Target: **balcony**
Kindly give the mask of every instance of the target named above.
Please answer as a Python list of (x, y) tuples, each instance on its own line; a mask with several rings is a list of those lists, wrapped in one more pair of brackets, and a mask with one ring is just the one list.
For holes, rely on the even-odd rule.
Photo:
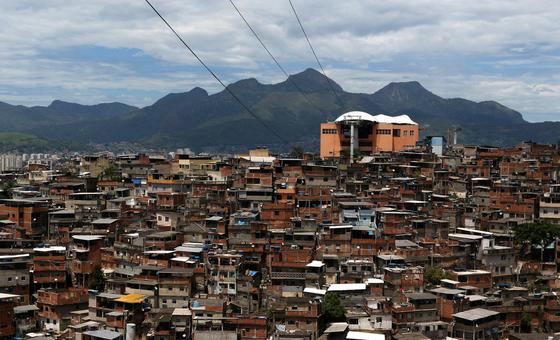
[(58, 313), (50, 311), (40, 311), (36, 314), (41, 318), (50, 319), (55, 319), (59, 320), (61, 316)]
[(349, 234), (336, 234), (326, 235), (325, 237), (325, 241), (349, 241), (352, 239), (351, 234), (347, 233)]
[(319, 280), (320, 276), (320, 274), (316, 273), (305, 273), (305, 278), (308, 280)]
[(83, 261), (74, 260), (71, 264), (71, 271), (77, 274), (88, 274), (93, 272), (96, 266), (95, 262), (89, 261)]
[(359, 257), (372, 257), (372, 256), (376, 255), (378, 250), (374, 249), (359, 249), (353, 248), (351, 252), (352, 256)]
[(40, 304), (57, 305), (63, 305), (84, 303), (88, 303), (88, 293), (87, 289), (75, 288), (66, 288), (68, 289), (59, 292), (55, 291), (39, 291), (38, 296), (37, 302)]
[(191, 281), (191, 278), (189, 277), (182, 278), (178, 277), (160, 277), (159, 280), (160, 287), (169, 286), (183, 286), (190, 285)]
[(229, 277), (221, 275), (217, 277), (217, 281), (221, 282), (225, 282), (234, 283), (236, 282), (236, 277)]
[(43, 276), (35, 276), (34, 278), (34, 282), (38, 284), (51, 283), (61, 282), (59, 283), (65, 282), (66, 277), (65, 274), (61, 273), (50, 273), (49, 275)]
[(294, 317), (309, 318), (313, 317), (314, 318), (318, 316), (316, 312), (317, 311), (303, 310), (304, 311), (296, 310), (286, 310), (285, 312), (285, 316), (288, 317)]
[(271, 274), (271, 278), (274, 279), (295, 280), (305, 280), (306, 278), (306, 273), (296, 272), (272, 272)]
[(48, 256), (42, 255), (36, 255), (36, 253), (33, 257), (33, 259), (35, 263), (44, 262), (63, 262), (67, 259), (66, 258), (64, 254)]
[(53, 265), (38, 265), (36, 264), (34, 268), (34, 271), (37, 272), (53, 272), (66, 271), (66, 267), (65, 264)]

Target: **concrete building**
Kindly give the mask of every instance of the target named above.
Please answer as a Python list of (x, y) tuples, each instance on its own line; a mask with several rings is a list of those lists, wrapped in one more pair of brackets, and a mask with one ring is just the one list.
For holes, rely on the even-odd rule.
[(19, 297), (18, 295), (2, 293), (0, 293), (0, 338), (4, 339), (8, 339), (15, 335), (14, 312), (14, 308), (17, 304)]
[(548, 187), (549, 191), (544, 193), (540, 199), (539, 206), (539, 218), (544, 221), (554, 224), (560, 224), (560, 184), (553, 184)]
[(0, 201), (0, 216), (7, 216), (7, 219), (12, 221), (24, 228), (26, 232), (29, 236), (40, 237), (46, 232), (48, 221), (48, 216), (49, 206), (47, 201), (43, 200), (11, 199), (5, 199)]
[(499, 328), (500, 322), (499, 317), (500, 313), (486, 309), (480, 308), (475, 308), (459, 313), (453, 314), (454, 322), (451, 332), (451, 336), (456, 338), (471, 339), (499, 339)]
[(10, 154), (1, 154), (0, 157), (0, 172), (6, 171), (10, 171), (19, 170), (23, 168), (23, 160), (22, 155)]
[(38, 247), (33, 249), (33, 277), (35, 288), (61, 288), (66, 286), (66, 276), (67, 272), (66, 261), (66, 247), (62, 246), (47, 246), (43, 247)]
[(321, 158), (337, 158), (346, 153), (351, 158), (358, 154), (370, 154), (378, 152), (392, 152), (415, 148), (418, 138), (419, 126), (406, 115), (402, 115), (393, 117), (380, 114), (380, 115), (373, 116), (365, 112), (359, 111), (352, 111), (344, 114), (339, 117), (333, 122), (321, 123), (320, 152)]
[(38, 291), (37, 300), (37, 306), (39, 309), (39, 321), (42, 328), (60, 332), (66, 329), (70, 324), (72, 314), (70, 312), (77, 310), (87, 308), (88, 304), (88, 293), (87, 289), (79, 288), (68, 288), (66, 289), (60, 289), (56, 290), (50, 289)]

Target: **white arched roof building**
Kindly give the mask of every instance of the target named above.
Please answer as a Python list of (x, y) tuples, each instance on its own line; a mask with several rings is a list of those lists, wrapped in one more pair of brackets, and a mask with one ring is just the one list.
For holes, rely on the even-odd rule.
[(388, 116), (383, 114), (379, 114), (374, 116), (366, 112), (360, 111), (351, 111), (345, 113), (338, 117), (335, 121), (337, 123), (343, 122), (358, 121), (366, 121), (379, 123), (396, 124), (402, 124), (419, 125), (411, 119), (408, 115)]
[(414, 149), (419, 139), (419, 124), (415, 122), (407, 115), (390, 116), (382, 114), (374, 115), (361, 111), (351, 111), (343, 114), (334, 121), (327, 122), (321, 124), (320, 154), (323, 159), (348, 155), (349, 159), (353, 162), (355, 152), (361, 155), (366, 155), (381, 152), (397, 152)]

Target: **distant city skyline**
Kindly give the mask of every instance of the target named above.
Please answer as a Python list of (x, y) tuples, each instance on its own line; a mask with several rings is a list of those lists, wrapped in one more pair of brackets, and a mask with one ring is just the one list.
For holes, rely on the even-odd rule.
[[(522, 113), (528, 121), (560, 120), (560, 21), (560, 3), (556, 1), (491, 1), (487, 2), (422, 0), (389, 2), (293, 0), (327, 74), (347, 91), (373, 93), (390, 82), (417, 80), (429, 90), (443, 97), (462, 97), (476, 101), (495, 100)], [(55, 99), (88, 104), (116, 101), (145, 107), (169, 92), (184, 92), (198, 86), (217, 93), (221, 88), (182, 47), (143, 1), (26, 1), (7, 1), (0, 13), (3, 29), (0, 47), (0, 101), (26, 105), (47, 105)], [(153, 0), (153, 3), (203, 59), (227, 82), (253, 77), (264, 83), (275, 83), (285, 78), (276, 68), (226, 0), (197, 2)], [(287, 1), (270, 2), (238, 0), (236, 4), (289, 73), (297, 73), (309, 67), (317, 68)]]

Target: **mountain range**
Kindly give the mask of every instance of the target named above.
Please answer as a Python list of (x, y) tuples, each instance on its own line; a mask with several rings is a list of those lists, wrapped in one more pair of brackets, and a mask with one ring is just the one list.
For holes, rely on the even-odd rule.
[(476, 102), (460, 98), (447, 99), (433, 94), (416, 81), (391, 83), (373, 94), (345, 92), (337, 83), (313, 69), (308, 69), (276, 84), (263, 84), (252, 78), (238, 81), (227, 86), (261, 119), (255, 119), (225, 90), (211, 95), (203, 89), (198, 87), (186, 92), (168, 94), (149, 106), (139, 108), (120, 103), (85, 105), (56, 101), (47, 106), (24, 107), (0, 102), (0, 147), (5, 148), (11, 146), (2, 135), (16, 132), (29, 138), (36, 138), (42, 147), (98, 143), (106, 144), (123, 142), (140, 143), (148, 147), (189, 147), (194, 150), (244, 148), (259, 145), (274, 145), (279, 149), (283, 144), (276, 136), (264, 127), (263, 123), (292, 144), (298, 144), (308, 149), (318, 148), (319, 124), (332, 119), (347, 111), (360, 110), (374, 115), (381, 113), (389, 115), (407, 114), (421, 125), (421, 135), (447, 135), (447, 129), (452, 126), (462, 127), (458, 142), (502, 146), (513, 145), (523, 140), (551, 143), (558, 142), (559, 122), (529, 123), (518, 112), (493, 101)]

